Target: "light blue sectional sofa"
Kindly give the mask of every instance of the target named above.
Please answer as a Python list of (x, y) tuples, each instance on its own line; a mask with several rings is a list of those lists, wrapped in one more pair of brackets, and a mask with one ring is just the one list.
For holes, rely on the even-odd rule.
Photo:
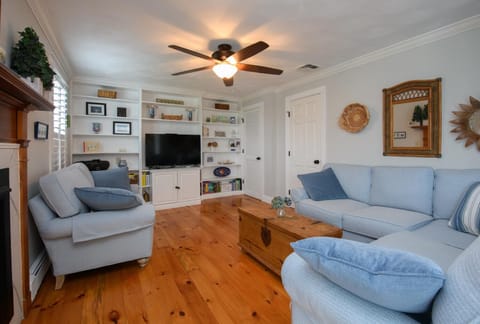
[[(332, 168), (348, 199), (312, 201), (303, 188), (293, 189), (292, 195), (297, 213), (341, 227), (344, 231), (344, 238), (409, 252), (431, 259), (441, 267), (446, 274), (445, 284), (435, 298), (430, 315), (434, 323), (480, 323), (480, 241), (476, 235), (457, 231), (448, 226), (448, 221), (464, 193), (473, 182), (480, 181), (480, 169), (464, 170), (433, 169), (426, 167), (400, 167), (333, 164), (326, 166)], [(417, 318), (376, 305), (357, 296), (338, 286), (314, 270), (296, 253), (292, 253), (285, 261), (282, 270), (282, 281), (292, 300), (292, 323), (415, 323)]]

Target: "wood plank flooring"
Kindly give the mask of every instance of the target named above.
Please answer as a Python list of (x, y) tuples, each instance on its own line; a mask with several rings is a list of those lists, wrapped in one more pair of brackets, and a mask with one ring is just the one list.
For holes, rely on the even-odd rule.
[(54, 291), (54, 280), (51, 274), (47, 276), (33, 304), (33, 308), (23, 323), (156, 323), (290, 323), (289, 298), (282, 286), (280, 278), (242, 252), (238, 246), (238, 207), (259, 205), (264, 203), (245, 196), (203, 200), (202, 205), (158, 211), (156, 215), (153, 255), (148, 265), (141, 270), (135, 261), (67, 276), (62, 290)]

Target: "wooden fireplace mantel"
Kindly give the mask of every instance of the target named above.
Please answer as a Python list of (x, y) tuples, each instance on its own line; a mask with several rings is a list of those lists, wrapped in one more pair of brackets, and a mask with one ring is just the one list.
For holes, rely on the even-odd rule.
[(20, 147), (19, 150), (20, 208), (21, 252), (22, 267), (23, 313), (27, 314), (31, 305), (31, 295), (29, 285), (29, 266), (28, 243), (28, 207), (27, 209), (28, 195), (27, 167), (28, 161), (28, 123), (27, 116), (28, 112), (36, 110), (45, 111), (51, 111), (55, 108), (53, 104), (44, 98), (22, 80), (19, 76), (4, 65), (0, 63), (0, 142), (7, 143), (18, 143)]

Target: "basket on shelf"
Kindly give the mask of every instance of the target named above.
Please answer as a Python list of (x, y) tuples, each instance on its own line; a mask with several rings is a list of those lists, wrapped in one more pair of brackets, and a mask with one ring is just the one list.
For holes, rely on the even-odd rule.
[(156, 98), (155, 102), (156, 101), (158, 103), (171, 104), (180, 105), (184, 105), (184, 101), (182, 100), (169, 99), (161, 98)]
[(169, 115), (162, 113), (161, 115), (161, 119), (170, 120), (181, 120), (183, 119), (183, 115)]
[(98, 97), (102, 97), (107, 98), (116, 99), (117, 95), (117, 92), (113, 90), (99, 89), (98, 88), (97, 95)]
[(215, 109), (225, 110), (229, 110), (230, 105), (228, 104), (219, 103), (215, 103), (214, 108), (215, 106)]

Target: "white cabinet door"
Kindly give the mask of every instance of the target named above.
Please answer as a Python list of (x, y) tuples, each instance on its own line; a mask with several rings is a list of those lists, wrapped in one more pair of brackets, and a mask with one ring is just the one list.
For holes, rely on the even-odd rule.
[(182, 171), (178, 172), (177, 184), (179, 188), (178, 193), (178, 201), (182, 201), (196, 199), (200, 199), (200, 172), (197, 168), (196, 170)]
[(172, 172), (152, 172), (152, 203), (155, 205), (160, 204), (173, 203), (177, 201), (177, 195), (178, 189), (176, 189), (177, 183), (177, 172), (176, 171)]

